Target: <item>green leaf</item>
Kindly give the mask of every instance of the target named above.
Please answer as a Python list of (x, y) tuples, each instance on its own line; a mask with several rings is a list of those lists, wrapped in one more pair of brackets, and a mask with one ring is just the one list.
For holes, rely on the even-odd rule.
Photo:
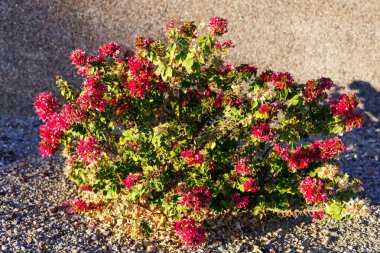
[(164, 70), (165, 70), (165, 66), (163, 62), (159, 62), (158, 65), (157, 70), (156, 68), (155, 74), (160, 75), (161, 75)]
[(194, 59), (195, 53), (193, 52), (189, 52), (191, 53), (188, 53), (186, 58), (182, 63), (182, 64), (186, 69), (186, 70), (190, 75), (193, 71), (192, 68), (194, 63)]
[(171, 59), (175, 58), (175, 51), (177, 47), (176, 44), (172, 43), (174, 44), (172, 44), (169, 46), (170, 50), (170, 57)]
[(294, 96), (289, 100), (289, 106), (294, 106), (292, 105), (296, 106), (300, 101), (300, 95), (298, 94)]

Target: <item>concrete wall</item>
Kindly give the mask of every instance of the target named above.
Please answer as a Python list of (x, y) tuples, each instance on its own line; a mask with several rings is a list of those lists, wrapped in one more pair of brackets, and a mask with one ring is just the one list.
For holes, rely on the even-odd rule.
[(348, 88), (353, 81), (363, 81), (370, 93), (380, 91), (380, 0), (308, 1), (304, 0), (286, 1), (279, 0), (233, 1), (220, 0), (216, 1), (194, 0), (181, 1), (167, 0), (119, 1), (99, 1), (71, 0), (65, 1), (43, 0), (27, 0), (23, 1), (0, 0), (0, 114), (33, 114), (32, 104), (36, 94), (47, 89), (57, 91), (54, 87), (55, 75), (63, 75), (66, 79), (80, 81), (74, 77), (75, 71), (69, 60), (69, 53), (77, 47), (94, 54), (100, 44), (113, 40), (130, 47), (136, 33), (146, 36), (157, 37), (165, 23), (172, 19), (202, 21), (207, 23), (210, 16), (219, 16), (228, 18), (230, 31), (226, 37), (233, 40), (236, 45), (229, 60), (233, 62), (256, 64), (261, 69), (268, 67), (278, 70), (286, 70), (292, 73), (297, 81), (305, 81), (310, 78), (316, 78), (322, 75), (330, 77), (340, 85)]

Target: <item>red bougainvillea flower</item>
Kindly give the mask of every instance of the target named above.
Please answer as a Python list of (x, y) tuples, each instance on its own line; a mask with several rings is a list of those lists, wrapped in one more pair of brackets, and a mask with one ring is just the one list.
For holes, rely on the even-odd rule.
[(271, 78), (271, 76), (273, 72), (273, 71), (269, 69), (264, 71), (259, 75), (259, 76), (263, 83), (264, 82), (270, 82)]
[(186, 158), (186, 163), (191, 166), (192, 165), (198, 164), (202, 164), (204, 162), (202, 154), (198, 153), (194, 153), (194, 149), (189, 149), (189, 150), (181, 152), (181, 156), (185, 158)]
[(100, 83), (98, 83), (93, 77), (90, 77), (86, 78), (83, 84), (84, 92), (78, 97), (77, 102), (82, 110), (86, 110), (88, 109), (95, 110), (101, 113), (105, 112), (106, 106), (107, 106), (107, 102), (104, 98), (104, 93), (106, 92), (107, 88), (104, 84)]
[(267, 114), (269, 118), (270, 117), (273, 117), (276, 113), (278, 110), (279, 109), (276, 103), (271, 104), (265, 103), (266, 104), (262, 104), (259, 110), (259, 113), (262, 114)]
[(286, 72), (276, 72), (278, 73), (272, 72), (268, 81), (271, 82), (273, 82), (274, 85), (282, 89), (292, 87), (294, 84), (294, 80), (290, 73)]
[(198, 212), (202, 207), (207, 207), (211, 201), (212, 199), (211, 193), (208, 187), (206, 186), (195, 186), (192, 190), (191, 192), (184, 194), (183, 199), (180, 203), (181, 205), (194, 209), (194, 211)]
[(87, 204), (83, 199), (78, 199), (76, 200), (70, 199), (67, 204), (62, 205), (65, 206), (70, 206), (70, 210), (71, 212), (76, 213), (81, 211), (85, 211), (96, 210), (102, 207), (103, 205), (104, 204), (100, 202), (98, 203), (91, 203)]
[(325, 212), (321, 210), (322, 211), (317, 211), (315, 212), (311, 215), (312, 219), (316, 220), (320, 220), (323, 219), (323, 218), (325, 214)]
[(328, 160), (335, 157), (336, 155), (345, 150), (345, 146), (343, 142), (340, 138), (336, 137), (333, 138), (324, 140), (319, 140), (311, 144), (311, 149), (315, 149), (316, 151), (318, 148), (318, 159), (323, 160)]
[(221, 49), (234, 48), (235, 46), (231, 40), (226, 40), (228, 41), (224, 41), (220, 43), (219, 42), (215, 43), (214, 48), (217, 49)]
[(224, 95), (225, 94), (221, 93), (215, 98), (214, 102), (214, 106), (215, 108), (219, 108), (223, 106), (223, 99)]
[(288, 161), (289, 168), (294, 169), (303, 169), (307, 167), (311, 163), (318, 161), (326, 161), (333, 158), (341, 152), (345, 150), (345, 146), (341, 139), (336, 137), (329, 139), (316, 141), (310, 144), (310, 148), (299, 147), (294, 150), (292, 150), (289, 157), (289, 149), (277, 144), (275, 145), (273, 150), (277, 156), (281, 156), (284, 161)]
[(73, 64), (77, 66), (78, 67), (86, 65), (87, 61), (87, 57), (85, 51), (79, 49), (75, 49), (77, 50), (72, 51), (70, 58)]
[(273, 140), (274, 136), (274, 134), (270, 128), (269, 124), (264, 122), (262, 122), (258, 125), (255, 125), (252, 130), (251, 132), (255, 138), (259, 139), (263, 141), (269, 141)]
[(352, 130), (354, 127), (361, 128), (363, 125), (363, 118), (364, 114), (363, 113), (351, 112), (351, 113), (345, 116), (344, 119), (346, 125), (346, 129), (348, 130)]
[(314, 161), (310, 156), (308, 151), (306, 150), (302, 147), (298, 147), (297, 149), (291, 151), (291, 155), (289, 159), (288, 160), (289, 168), (292, 169), (305, 169), (308, 165)]
[(70, 124), (83, 122), (86, 118), (86, 113), (75, 105), (63, 105), (61, 113), (63, 116), (66, 122), (66, 123)]
[(362, 127), (363, 121), (363, 114), (357, 113), (355, 110), (359, 104), (359, 100), (357, 98), (354, 94), (343, 94), (339, 96), (338, 100), (329, 102), (329, 106), (334, 116), (341, 116), (343, 119), (346, 125), (347, 130), (350, 130), (355, 126), (359, 128)]
[(130, 173), (123, 181), (124, 184), (127, 189), (130, 189), (136, 185), (140, 183), (141, 175), (143, 174), (139, 173)]
[(76, 153), (83, 162), (93, 162), (99, 158), (102, 152), (102, 148), (99, 146), (98, 139), (94, 137), (86, 137), (85, 139), (78, 142), (78, 147), (77, 145)]
[(208, 169), (211, 170), (215, 169), (216, 165), (214, 161), (210, 161), (209, 164)]
[(144, 37), (137, 35), (135, 37), (134, 43), (136, 48), (140, 49), (144, 49), (148, 47), (150, 44), (154, 42), (154, 39), (150, 38), (146, 39)]
[(323, 188), (324, 185), (322, 181), (316, 178), (312, 178), (308, 176), (301, 182), (301, 183), (298, 188), (301, 193), (303, 193), (304, 197), (308, 204), (309, 203), (320, 203), (324, 202), (328, 200), (327, 190)]
[(243, 183), (244, 191), (251, 192), (253, 193), (259, 190), (260, 188), (260, 187), (255, 185), (256, 183), (256, 182), (253, 178), (249, 178), (249, 180), (248, 181)]
[(113, 57), (117, 57), (120, 52), (120, 45), (117, 43), (113, 41), (110, 42), (105, 44), (101, 46), (98, 50), (99, 53), (104, 56)]
[(354, 94), (343, 94), (339, 96), (338, 100), (329, 102), (329, 106), (334, 116), (342, 116), (347, 114), (356, 109), (356, 108), (359, 103), (359, 102), (357, 98)]
[(196, 226), (195, 222), (190, 216), (190, 218), (177, 221), (174, 225), (174, 229), (178, 235), (181, 241), (188, 247), (193, 247), (197, 245), (202, 243), (205, 238), (205, 232), (202, 226)]
[(42, 140), (39, 144), (39, 152), (41, 156), (43, 156), (50, 157), (56, 150), (58, 146), (59, 145), (55, 144), (47, 143), (46, 141)]
[(318, 102), (326, 98), (327, 98), (327, 94), (324, 90), (330, 90), (333, 86), (333, 82), (328, 78), (321, 77), (320, 79), (316, 80), (311, 80), (307, 81), (307, 82), (304, 89), (306, 98), (308, 102), (314, 101)]
[(235, 175), (247, 176), (251, 176), (253, 175), (252, 170), (252, 168), (248, 165), (250, 161), (249, 158), (245, 157), (243, 157), (235, 161), (234, 174)]
[(70, 211), (76, 213), (80, 211), (88, 211), (90, 210), (90, 206), (83, 200), (82, 199), (74, 200), (70, 199), (69, 202), (70, 207)]
[(56, 112), (59, 107), (57, 104), (57, 98), (52, 96), (53, 95), (49, 92), (42, 92), (37, 95), (35, 100), (34, 103), (35, 110), (36, 112), (39, 117), (43, 122), (50, 118), (54, 112)]
[(281, 157), (284, 161), (288, 161), (288, 160), (290, 156), (290, 152), (289, 148), (285, 146), (285, 147), (278, 143), (276, 143), (273, 148), (273, 151), (276, 155)]
[(267, 113), (269, 116), (269, 111), (270, 111), (269, 109), (270, 105), (268, 104), (265, 104), (261, 105), (261, 106), (259, 110), (259, 113), (262, 114)]
[(240, 192), (235, 194), (231, 196), (232, 201), (234, 201), (236, 205), (237, 208), (246, 208), (248, 205), (250, 201), (249, 200), (249, 196), (241, 196)]
[(103, 56), (102, 55), (98, 55), (96, 56), (89, 56), (88, 59), (88, 63), (91, 65), (99, 64), (100, 63), (105, 62), (105, 60)]
[(46, 124), (40, 126), (39, 130), (39, 134), (42, 139), (39, 145), (39, 150), (41, 155), (44, 156), (50, 157), (52, 154), (57, 148), (59, 144), (59, 139), (60, 139), (63, 132), (69, 128), (69, 125), (62, 114), (54, 113), (52, 113), (50, 117), (49, 121), (46, 122)]
[(257, 67), (253, 65), (245, 64), (241, 64), (240, 66), (236, 67), (236, 70), (243, 73), (251, 74), (256, 75), (257, 73)]
[(146, 93), (151, 87), (151, 79), (155, 77), (154, 74), (154, 69), (151, 63), (149, 63), (147, 59), (134, 56), (129, 59), (128, 63), (130, 74), (133, 79), (125, 83), (124, 87), (129, 90), (132, 97), (137, 96), (142, 99), (145, 99)]
[(175, 22), (176, 21), (172, 20), (167, 23), (166, 24), (164, 29), (162, 30), (166, 31), (168, 31), (173, 28), (174, 28), (175, 24)]
[(218, 17), (212, 17), (210, 18), (209, 27), (214, 36), (220, 36), (228, 32), (227, 25), (228, 27), (228, 23), (227, 19), (225, 19)]
[(85, 186), (87, 185), (81, 187), (81, 191), (92, 191), (92, 187), (90, 186)]

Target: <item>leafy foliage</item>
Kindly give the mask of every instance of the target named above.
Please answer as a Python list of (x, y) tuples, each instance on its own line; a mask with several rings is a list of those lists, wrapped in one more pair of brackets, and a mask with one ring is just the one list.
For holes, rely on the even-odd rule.
[[(256, 67), (248, 64), (233, 66), (222, 61), (233, 45), (231, 41), (220, 42), (218, 38), (227, 31), (227, 20), (215, 17), (210, 20), (209, 31), (202, 35), (193, 22), (178, 24), (170, 21), (165, 30), (167, 40), (163, 42), (137, 36), (135, 40), (136, 51), (127, 50), (123, 55), (118, 44), (113, 42), (100, 46), (99, 55), (89, 56), (77, 48), (70, 57), (78, 69), (78, 74), (85, 76), (82, 90), (77, 90), (59, 77), (57, 84), (68, 104), (59, 107), (49, 92), (36, 97), (36, 110), (42, 120), (48, 120), (40, 129), (41, 138), (40, 149), (42, 155), (49, 156), (64, 147), (63, 153), (66, 158), (65, 174), (86, 190), (82, 192), (83, 200), (75, 202), (74, 211), (110, 213), (117, 217), (137, 220), (130, 227), (136, 236), (146, 236), (155, 229), (175, 224), (167, 220), (189, 218), (176, 223), (176, 230), (187, 245), (194, 245), (204, 239), (204, 229), (195, 225), (192, 215), (199, 221), (208, 217), (202, 215), (213, 209), (216, 213), (229, 209), (261, 215), (268, 209), (288, 210), (311, 204), (337, 219), (351, 216), (344, 205), (362, 186), (359, 180), (352, 180), (338, 169), (336, 160), (345, 147), (339, 138), (332, 136), (362, 125), (361, 115), (356, 112), (357, 100), (352, 94), (326, 104), (327, 91), (334, 85), (329, 78), (321, 78), (298, 85), (289, 73), (266, 70), (258, 75)], [(158, 224), (151, 219), (157, 215), (164, 220)], [(323, 136), (322, 140), (311, 142), (310, 137)], [(146, 214), (147, 210), (154, 214), (149, 218)], [(194, 235), (188, 235), (183, 231), (193, 231)], [(320, 211), (316, 217), (324, 217)]]

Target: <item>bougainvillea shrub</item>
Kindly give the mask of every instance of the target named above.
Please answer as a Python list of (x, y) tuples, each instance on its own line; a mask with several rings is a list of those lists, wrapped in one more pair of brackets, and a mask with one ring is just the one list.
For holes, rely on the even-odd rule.
[(70, 58), (83, 78), (81, 89), (76, 89), (61, 78), (56, 81), (66, 101), (62, 106), (50, 92), (39, 93), (35, 101), (36, 112), (44, 123), (40, 128), (40, 154), (47, 157), (61, 151), (66, 159), (65, 174), (81, 187), (81, 197), (67, 202), (72, 211), (86, 214), (90, 217), (98, 217), (105, 222), (110, 217), (115, 218), (115, 226), (125, 224), (125, 232), (137, 237), (148, 236), (159, 229), (168, 229), (188, 246), (194, 246), (202, 242), (206, 236), (202, 223), (211, 211), (217, 214), (227, 210), (263, 215), (267, 210), (290, 210), (311, 206), (313, 220), (329, 215), (339, 220), (366, 212), (365, 204), (351, 197), (364, 188), (360, 181), (345, 174), (339, 169), (338, 155), (346, 149), (338, 135), (363, 125), (362, 115), (356, 111), (359, 100), (352, 94), (344, 94), (335, 100), (328, 98), (328, 92), (335, 84), (328, 78), (322, 77), (310, 80), (304, 84), (296, 83), (290, 73), (265, 70), (260, 73), (254, 65), (244, 64), (233, 66), (222, 61), (229, 50), (235, 46), (230, 40), (224, 41), (219, 38), (227, 32), (227, 20), (214, 16), (202, 33), (193, 22), (176, 23), (171, 20), (164, 29), (166, 40), (162, 41), (136, 36), (134, 50), (122, 50), (119, 44), (112, 42), (102, 45), (95, 56), (78, 49), (73, 51)]

